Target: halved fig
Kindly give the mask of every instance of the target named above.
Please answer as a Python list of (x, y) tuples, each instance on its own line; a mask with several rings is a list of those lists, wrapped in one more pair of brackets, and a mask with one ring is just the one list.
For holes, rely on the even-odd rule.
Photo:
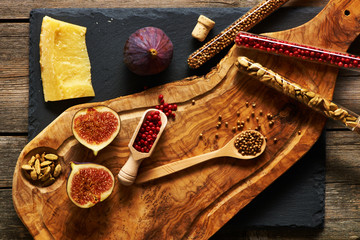
[(104, 166), (98, 164), (92, 163), (77, 163), (71, 162), (71, 171), (67, 181), (67, 193), (70, 199), (73, 203), (79, 207), (84, 208), (89, 208), (100, 202), (104, 201), (112, 192), (114, 187), (114, 177), (110, 170)]
[(104, 148), (113, 141), (118, 134), (120, 130), (120, 120), (119, 116), (115, 111), (108, 107), (104, 106), (96, 106), (94, 107), (85, 108), (80, 110), (74, 115), (72, 123), (72, 130), (75, 137), (79, 142), (93, 151), (95, 156), (97, 155), (98, 151)]

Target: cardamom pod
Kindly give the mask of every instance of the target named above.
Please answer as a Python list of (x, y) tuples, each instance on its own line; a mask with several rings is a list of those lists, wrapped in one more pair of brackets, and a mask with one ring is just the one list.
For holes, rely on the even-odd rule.
[(247, 61), (245, 57), (239, 57), (238, 60), (239, 64), (242, 66), (247, 68), (249, 66), (249, 62)]
[(35, 169), (31, 166), (27, 164), (25, 164), (21, 166), (22, 169), (28, 171), (28, 170), (32, 170)]
[(258, 70), (262, 68), (262, 64), (261, 66), (259, 63), (255, 63), (251, 65), (247, 68), (250, 70), (258, 71)]
[(53, 172), (54, 177), (58, 177), (60, 175), (61, 171), (61, 165), (59, 164), (57, 164), (54, 170), (54, 174)]
[(38, 159), (36, 159), (35, 163), (34, 167), (35, 165), (35, 170), (37, 174), (40, 174), (41, 170), (40, 164), (40, 160)]
[(30, 176), (32, 180), (37, 180), (38, 175), (37, 174), (35, 169), (34, 169), (30, 172)]
[(45, 154), (44, 158), (45, 156), (45, 159), (49, 160), (54, 161), (58, 159), (58, 156), (55, 154), (54, 154), (48, 153), (50, 154)]
[(40, 166), (42, 167), (47, 166), (53, 163), (52, 161), (45, 161), (41, 163)]
[(36, 159), (35, 156), (32, 156), (30, 160), (28, 161), (28, 165), (33, 166), (35, 162)]

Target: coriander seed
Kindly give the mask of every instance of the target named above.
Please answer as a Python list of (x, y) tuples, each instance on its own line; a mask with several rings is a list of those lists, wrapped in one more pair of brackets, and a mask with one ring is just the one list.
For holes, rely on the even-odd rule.
[(255, 155), (261, 151), (261, 148), (264, 143), (264, 140), (261, 134), (257, 132), (251, 131), (245, 131), (240, 134), (236, 139), (234, 143), (235, 148), (236, 148), (241, 155)]

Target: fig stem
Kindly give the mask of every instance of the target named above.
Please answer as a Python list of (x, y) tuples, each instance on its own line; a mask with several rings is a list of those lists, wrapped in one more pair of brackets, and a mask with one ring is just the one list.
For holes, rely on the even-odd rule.
[(150, 51), (149, 52), (151, 56), (157, 56), (158, 53), (156, 49), (152, 48), (148, 50)]

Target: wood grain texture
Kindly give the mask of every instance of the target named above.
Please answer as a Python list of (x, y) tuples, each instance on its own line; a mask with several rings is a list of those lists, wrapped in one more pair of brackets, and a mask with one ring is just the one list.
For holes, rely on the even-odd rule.
[(28, 58), (24, 57), (28, 55), (28, 24), (10, 23), (4, 23), (0, 25), (0, 82), (1, 86), (0, 91), (0, 117), (1, 121), (0, 128), (0, 132), (7, 132), (26, 133), (27, 131), (28, 94), (29, 90), (28, 85), (29, 80), (28, 65)]
[[(138, 238), (163, 239), (184, 237), (189, 238), (208, 238), (214, 233), (238, 211), (297, 161), (312, 145), (320, 134), (325, 119), (319, 120), (319, 116), (306, 114), (308, 110), (282, 97), (273, 99), (274, 92), (255, 82), (239, 74), (233, 64), (237, 56), (244, 53), (234, 47), (218, 67), (206, 76), (177, 82), (141, 93), (109, 101), (105, 103), (116, 110), (122, 118), (124, 127), (115, 141), (95, 159), (73, 139), (68, 125), (76, 109), (89, 105), (77, 106), (68, 110), (60, 116), (24, 148), (18, 160), (14, 175), (13, 192), (15, 208), (33, 236), (38, 237), (72, 238), (77, 236), (99, 238), (108, 238), (111, 231), (115, 238)], [(227, 159), (220, 163), (214, 162), (190, 170), (176, 176), (169, 176), (166, 180), (128, 188), (117, 185), (107, 204), (103, 203), (85, 213), (71, 204), (66, 197), (64, 185), (68, 168), (59, 180), (52, 186), (41, 189), (32, 187), (22, 176), (19, 170), (20, 163), (39, 147), (47, 147), (57, 150), (64, 158), (64, 167), (70, 160), (89, 159), (108, 166), (115, 175), (128, 156), (127, 143), (143, 110), (156, 104), (156, 97), (160, 92), (166, 94), (169, 102), (175, 102), (179, 104), (178, 118), (170, 127), (159, 143), (159, 151), (151, 158), (157, 160), (144, 162), (143, 169), (149, 168), (219, 148), (229, 140), (232, 134), (230, 129), (222, 128), (219, 132), (221, 136), (218, 141), (214, 140), (216, 119), (213, 123), (213, 118), (219, 114), (230, 122), (235, 123), (237, 119), (235, 109), (241, 109), (243, 117), (249, 116), (252, 110), (244, 106), (244, 101), (255, 102), (265, 111), (270, 111), (275, 115), (276, 123), (273, 128), (264, 127), (263, 132), (271, 139), (276, 136), (279, 140), (278, 144), (270, 143), (264, 155), (254, 162), (248, 163)], [(272, 34), (281, 39), (311, 41), (319, 46), (329, 45), (336, 49), (345, 50), (355, 37), (354, 29), (337, 29), (337, 31), (348, 31), (347, 34), (340, 34), (341, 41), (334, 40), (325, 34), (332, 31), (324, 25), (326, 17), (330, 14), (340, 14), (332, 9), (340, 5), (338, 1), (332, 1), (318, 17), (315, 24), (300, 27), (293, 30)], [(324, 67), (296, 64), (295, 67), (303, 70), (302, 74), (296, 71), (289, 73), (288, 69), (294, 65), (282, 62), (278, 59), (263, 57), (262, 63), (279, 72), (290, 76), (327, 97), (331, 98), (335, 86), (336, 72), (330, 72)], [(320, 30), (326, 41), (314, 34), (314, 25)], [(198, 141), (199, 132), (204, 132), (206, 137), (205, 141)], [(334, 19), (341, 23), (343, 15), (335, 15)], [(92, 226), (100, 226), (95, 233)], [(191, 99), (196, 99), (196, 105), (191, 104)], [(77, 226), (84, 226), (87, 231), (83, 231)], [(249, 127), (256, 127), (252, 121)], [(301, 135), (297, 134), (298, 130), (303, 131)], [(114, 219), (111, 223), (105, 219)], [(259, 56), (252, 56), (259, 60)], [(228, 107), (223, 108), (225, 102)]]
[[(14, 168), (20, 151), (27, 144), (27, 107), (28, 83), (28, 25), (29, 9), (36, 7), (47, 7), (56, 5), (66, 7), (75, 7), (76, 1), (43, 1), (39, 2), (30, 1), (20, 5), (18, 1), (6, 0), (0, 2), (1, 10), (0, 35), (1, 39), (0, 44), (0, 93), (0, 136), (1, 181), (0, 202), (0, 239), (33, 239), (18, 217), (14, 209), (11, 197), (12, 191), (11, 187)], [(326, 127), (327, 131), (327, 154), (326, 163), (327, 167), (326, 184), (325, 224), (324, 229), (315, 230), (307, 229), (243, 229), (239, 228), (223, 231), (223, 239), (319, 239), (323, 240), (332, 239), (358, 239), (360, 235), (360, 215), (358, 210), (360, 195), (360, 190), (358, 158), (360, 151), (358, 147), (360, 143), (358, 136), (348, 131), (343, 131), (342, 126), (328, 120)], [(342, 105), (360, 112), (360, 100), (358, 80), (360, 76), (358, 73), (341, 71), (337, 79), (334, 96), (334, 100)], [(163, 4), (167, 4), (171, 7), (185, 7), (193, 4), (202, 7), (208, 6), (212, 7), (221, 6), (216, 2), (194, 2), (185, 4), (185, 1), (154, 1), (150, 0), (140, 1), (135, 2), (143, 6), (156, 7)], [(328, 0), (290, 0), (287, 6), (324, 6)], [(252, 7), (256, 1), (249, 1), (241, 0), (234, 3), (239, 7)], [(113, 6), (124, 7), (128, 5), (134, 6), (134, 3), (114, 1)], [(103, 4), (95, 1), (82, 1), (89, 7), (95, 7)], [(10, 95), (12, 99), (10, 107), (8, 100), (3, 102)], [(352, 51), (358, 54), (358, 43)], [(24, 19), (24, 22), (16, 23), (17, 19)], [(2, 41), (5, 37), (9, 40)], [(18, 45), (17, 41), (23, 43)]]
[[(291, 228), (269, 229), (244, 229), (240, 227), (230, 231), (220, 231), (222, 239), (233, 239), (241, 240), (250, 239), (254, 240), (263, 239), (314, 239), (325, 240), (356, 239), (355, 237), (360, 235), (360, 216), (358, 211), (360, 186), (359, 181), (359, 162), (357, 156), (360, 156), (359, 140), (358, 136), (349, 131), (327, 131), (327, 162), (326, 185), (326, 198), (325, 225), (324, 229), (297, 229)], [(18, 217), (13, 207), (10, 185), (12, 181), (12, 176), (15, 160), (18, 156), (18, 152), (26, 145), (26, 137), (0, 137), (0, 157), (3, 165), (1, 174), (2, 178), (0, 197), (0, 213), (1, 217), (0, 226), (0, 239), (33, 239)], [(11, 148), (11, 152), (6, 150)]]

